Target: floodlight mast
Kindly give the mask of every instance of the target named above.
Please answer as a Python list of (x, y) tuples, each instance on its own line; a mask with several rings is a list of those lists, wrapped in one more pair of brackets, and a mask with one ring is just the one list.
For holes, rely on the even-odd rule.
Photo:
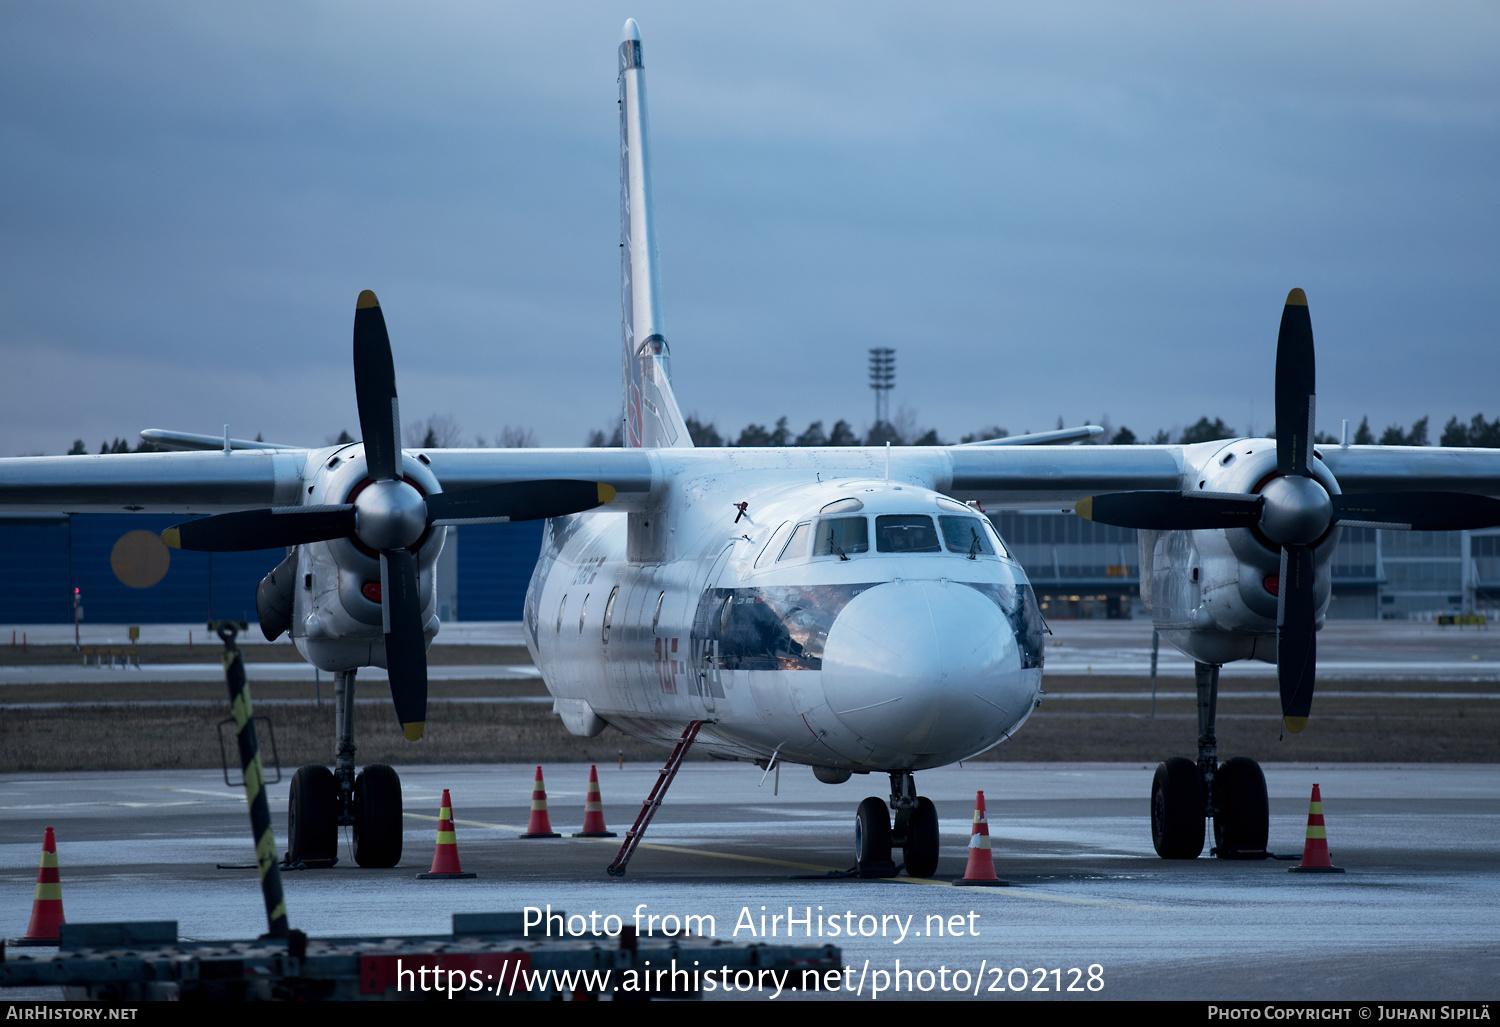
[(885, 425), (890, 423), (889, 412), (889, 392), (895, 385), (895, 349), (887, 347), (878, 347), (869, 349), (869, 367), (870, 387), (875, 393), (875, 421), (877, 425)]

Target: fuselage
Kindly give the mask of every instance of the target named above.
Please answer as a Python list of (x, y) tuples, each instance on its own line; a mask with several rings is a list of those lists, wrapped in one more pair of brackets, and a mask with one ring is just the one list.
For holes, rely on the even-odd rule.
[[(527, 642), (569, 731), (591, 736), (610, 723), (631, 734), (670, 743), (690, 720), (706, 720), (696, 746), (725, 757), (805, 763), (832, 773), (919, 769), (947, 764), (989, 749), (1020, 727), (1034, 707), (1040, 690), (1044, 629), (1030, 585), (984, 516), (971, 508), (911, 482), (819, 475), (817, 480), (749, 485), (737, 475), (685, 481), (667, 506), (633, 524), (623, 513), (587, 513), (549, 521), (525, 606)], [(663, 560), (631, 560), (630, 531), (648, 531), (651, 516), (661, 519)]]

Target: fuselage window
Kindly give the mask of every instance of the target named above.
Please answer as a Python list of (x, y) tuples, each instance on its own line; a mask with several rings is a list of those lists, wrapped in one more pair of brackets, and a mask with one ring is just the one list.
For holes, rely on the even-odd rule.
[(979, 518), (970, 516), (940, 516), (939, 520), (942, 530), (943, 538), (949, 551), (975, 558), (981, 555), (992, 556), (995, 552), (989, 533), (984, 530), (984, 524)]
[(942, 551), (931, 516), (924, 515), (883, 515), (876, 518), (877, 551), (884, 553), (929, 553)]
[(560, 633), (561, 625), (563, 621), (568, 597), (566, 593), (562, 598), (559, 605), (555, 630), (555, 633)]
[(819, 522), (813, 556), (836, 555), (846, 560), (849, 554), (868, 552), (869, 548), (867, 519), (863, 517), (824, 518)]
[(579, 619), (579, 633), (581, 634), (583, 630), (586, 618), (587, 606), (590, 595), (586, 594), (581, 604)]
[(778, 562), (800, 558), (806, 556), (807, 544), (810, 525), (808, 521), (797, 525), (778, 557)]
[(607, 644), (610, 638), (613, 611), (620, 586), (616, 585), (612, 589), (607, 599), (603, 619), (601, 641)]
[(779, 540), (783, 535), (783, 531), (790, 522), (784, 522), (777, 527), (768, 540), (765, 546), (755, 561), (755, 567), (759, 568), (770, 562), (777, 551)]
[(662, 607), (665, 595), (664, 591), (659, 594), (655, 607), (652, 623), (652, 632), (654, 636), (657, 631), (660, 619)]

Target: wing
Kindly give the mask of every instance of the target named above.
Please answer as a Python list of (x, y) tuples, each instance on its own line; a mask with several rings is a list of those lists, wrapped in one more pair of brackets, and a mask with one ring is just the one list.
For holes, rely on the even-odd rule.
[[(122, 512), (206, 514), (261, 508), (297, 507), (319, 472), (336, 455), (359, 455), (360, 445), (298, 450), (86, 455), (0, 459), (0, 509), (75, 512)], [(612, 509), (629, 510), (645, 508), (654, 483), (650, 451), (599, 448), (555, 450), (409, 450), (403, 457), (430, 465), (446, 492), (521, 481), (590, 480), (611, 484), (618, 493)]]

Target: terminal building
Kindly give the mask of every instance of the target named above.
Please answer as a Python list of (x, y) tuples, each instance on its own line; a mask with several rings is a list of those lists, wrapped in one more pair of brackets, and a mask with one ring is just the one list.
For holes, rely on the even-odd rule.
[[(282, 550), (209, 554), (166, 549), (156, 536), (180, 517), (121, 514), (0, 515), (0, 551), (7, 553), (7, 568), (0, 594), (0, 624), (70, 623), (76, 593), (86, 623), (188, 623), (218, 619), (255, 620), (255, 586), (283, 557)], [(1410, 532), (1345, 527), (1334, 560), (1330, 618), (1429, 619), (1443, 614), (1477, 613), (1500, 617), (1500, 529), (1466, 532)], [(1049, 618), (1145, 618), (1141, 602), (1136, 531), (1081, 519), (1069, 511), (1004, 511), (989, 516), (1027, 573)], [(439, 617), (444, 620), (519, 621), (525, 592), (540, 548), (541, 522), (452, 528), (438, 565)]]

